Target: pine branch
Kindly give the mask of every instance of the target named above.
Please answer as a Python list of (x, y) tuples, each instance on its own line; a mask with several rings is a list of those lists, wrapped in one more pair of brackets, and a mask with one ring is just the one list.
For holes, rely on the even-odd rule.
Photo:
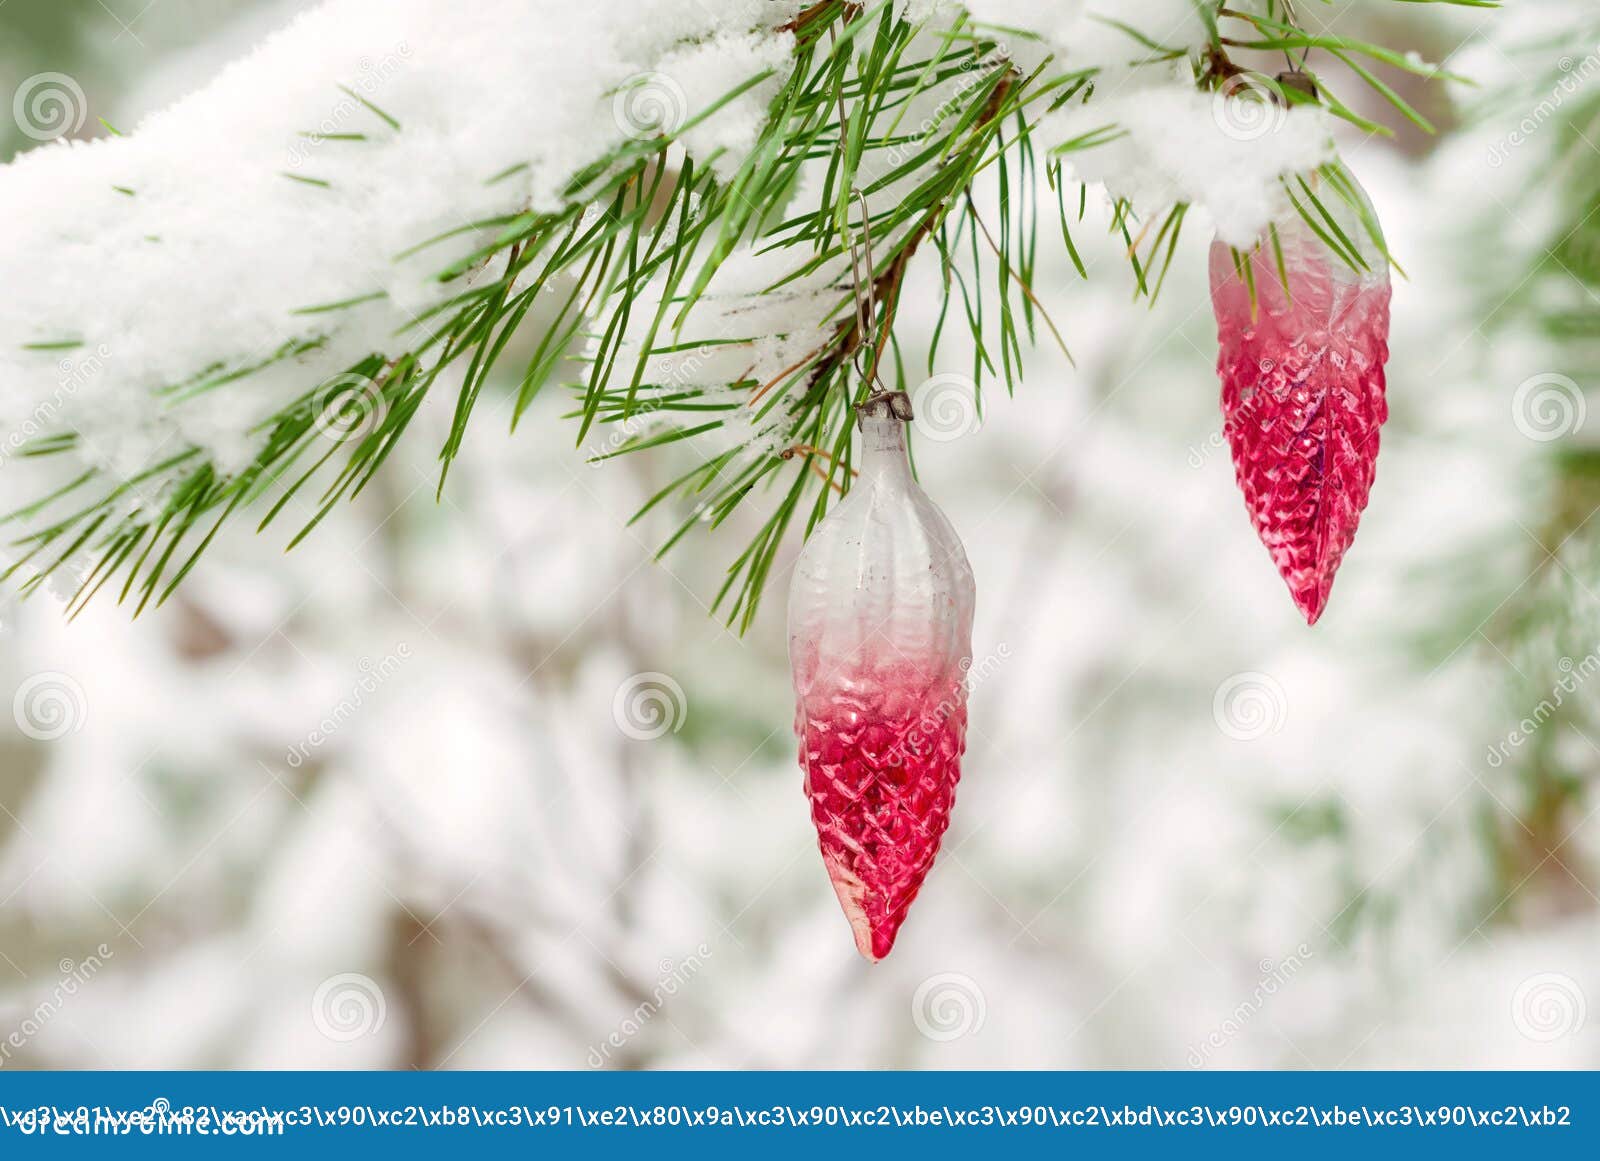
[[(662, 553), (701, 523), (717, 529), (760, 493), (773, 499), (752, 543), (735, 559), (714, 605), (743, 629), (752, 623), (781, 545), (798, 519), (808, 533), (851, 483), (851, 407), (889, 367), (904, 379), (895, 325), (908, 271), (918, 254), (936, 248), (946, 296), (928, 355), (930, 369), (955, 296), (974, 342), (973, 390), (991, 376), (1013, 389), (1038, 316), (1065, 352), (1067, 344), (1031, 289), (1037, 267), (1037, 147), (1046, 149), (1066, 254), (1086, 277), (1070, 233), (1063, 158), (1116, 139), (1117, 129), (1051, 141), (1052, 115), (1093, 99), (1095, 68), (1064, 69), (1051, 57), (1024, 75), (1003, 47), (1000, 34), (957, 12), (943, 28), (913, 27), (892, 4), (820, 0), (773, 30), (794, 39), (789, 71), (753, 75), (677, 126), (627, 140), (590, 161), (565, 184), (558, 208), (487, 216), (407, 248), (404, 259), (471, 235), (484, 241), (438, 270), (437, 284), (454, 292), (418, 316), (390, 349), (370, 352), (257, 424), (255, 456), (241, 469), (223, 472), (198, 448), (183, 448), (122, 481), (93, 468), (8, 516), (21, 555), (4, 575), (30, 575), (33, 586), (84, 558), (90, 563), (70, 605), (74, 614), (108, 585), (138, 611), (169, 598), (232, 516), (262, 502), (264, 529), (301, 501), (313, 510), (289, 542), (297, 545), (342, 501), (362, 494), (448, 370), (461, 374), (441, 459), (440, 490), (507, 353), (542, 299), (558, 302), (507, 399), (512, 428), (565, 366), (586, 367), (572, 410), (580, 446), (599, 426), (625, 433), (596, 459), (676, 444), (699, 450), (700, 461), (650, 499), (636, 516), (676, 506), (681, 516)], [(736, 256), (781, 255), (786, 269), (756, 299), (795, 295), (797, 333), (813, 337), (789, 363), (760, 378), (735, 373), (713, 385), (669, 373), (682, 352), (752, 352), (751, 371), (772, 334), (734, 332), (716, 287)], [(1215, 88), (1237, 72), (1225, 49), (1324, 51), (1347, 62), (1355, 53), (1398, 68), (1412, 63), (1383, 47), (1300, 32), (1291, 15), (1248, 16), (1204, 0), (1210, 52), (1193, 63), (1198, 85)], [(683, 138), (760, 84), (779, 83), (756, 141), (739, 159), (686, 153)], [(1171, 207), (1134, 233), (1133, 207), (1120, 204), (1116, 218), (1140, 292), (1155, 297), (1170, 267), (1188, 206)], [(322, 340), (307, 331), (263, 359), (213, 366), (162, 393), (172, 407), (317, 352)], [(1287, 196), (1337, 253), (1363, 260), (1319, 199), (1346, 194), (1340, 166), (1320, 171), (1319, 187), (1285, 179)], [(854, 239), (872, 237), (871, 315), (858, 308), (848, 271)], [(85, 450), (78, 431), (44, 433), (19, 449), (24, 458), (62, 457)], [(385, 298), (380, 289), (296, 311), (304, 319), (335, 319)], [(1002, 197), (997, 231), (980, 220), (970, 189), (991, 172)], [(355, 93), (381, 132), (405, 132), (399, 119)], [(1295, 97), (1339, 113), (1344, 107), (1318, 84)], [(1218, 20), (1247, 21), (1258, 40), (1223, 37)], [(819, 180), (814, 203), (794, 203), (806, 173)], [(715, 317), (724, 331), (696, 340), (694, 328)], [(1362, 221), (1383, 254), (1382, 235), (1369, 209)], [(1158, 68), (1172, 53), (1146, 44)], [(906, 120), (931, 104), (933, 110), (911, 130)], [(321, 134), (360, 145), (365, 134)]]

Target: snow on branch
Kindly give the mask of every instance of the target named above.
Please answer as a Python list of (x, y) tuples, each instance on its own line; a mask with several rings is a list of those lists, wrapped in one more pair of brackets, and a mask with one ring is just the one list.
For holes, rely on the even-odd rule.
[[(572, 175), (627, 139), (679, 125), (741, 79), (771, 75), (691, 134), (696, 146), (747, 149), (792, 46), (764, 25), (785, 5), (664, 0), (624, 5), (511, 0), (462, 6), (441, 0), (332, 0), (306, 14), (198, 92), (124, 136), (36, 148), (0, 171), (0, 217), (12, 224), (0, 261), (0, 374), (0, 450), (9, 455), (39, 431), (76, 430), (83, 459), (127, 479), (164, 455), (195, 446), (227, 473), (250, 461), (260, 441), (256, 426), (296, 395), (368, 354), (396, 348), (396, 336), (461, 288), (436, 279), (439, 271), (483, 242), (474, 224), (557, 207)], [(208, 383), (273, 360), (271, 365), (214, 388)], [(418, 243), (466, 227), (464, 232), (420, 253)]]
[[(577, 365), (580, 437), (600, 457), (689, 439), (701, 462), (651, 503), (672, 500), (683, 522), (718, 524), (756, 491), (777, 493), (757, 539), (731, 568), (726, 596), (747, 625), (779, 544), (850, 485), (850, 402), (901, 362), (894, 325), (904, 272), (919, 253), (946, 270), (947, 311), (972, 329), (974, 391), (986, 374), (1011, 384), (1021, 366), (1021, 340), (1043, 327), (1066, 345), (1032, 291), (1037, 188), (1000, 205), (998, 222), (984, 221), (974, 183), (1101, 183), (1115, 203), (1141, 289), (1192, 203), (1208, 209), (1227, 241), (1246, 246), (1283, 209), (1286, 176), (1329, 167), (1328, 114), (1349, 111), (1261, 79), (1226, 58), (1223, 18), (1259, 39), (1258, 48), (1320, 41), (1278, 22), (1279, 4), (1222, 7), (1215, 0), (328, 0), (131, 136), (45, 145), (0, 168), (0, 216), (25, 225), (0, 252), (0, 514), (9, 513), (15, 559), (33, 581), (65, 567), (80, 603), (122, 571), (141, 604), (166, 597), (235, 510), (258, 503), (271, 519), (327, 463), (307, 530), (337, 501), (361, 491), (448, 367), (457, 401), (443, 456), (447, 470), (491, 372), (517, 332), (535, 351), (509, 386), (518, 419), (548, 380)], [(1144, 258), (1128, 225), (1139, 215), (1169, 214)], [(18, 107), (58, 119), (72, 91), (35, 95)], [(849, 272), (870, 237), (874, 262), (862, 287)]]

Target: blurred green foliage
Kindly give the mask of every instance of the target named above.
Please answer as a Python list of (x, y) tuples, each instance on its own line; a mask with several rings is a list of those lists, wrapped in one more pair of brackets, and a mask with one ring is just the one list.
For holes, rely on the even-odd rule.
[(86, 117), (72, 136), (91, 137), (105, 134), (100, 117), (116, 122), (114, 114), (119, 98), (138, 80), (149, 75), (167, 54), (204, 41), (244, 10), (258, 5), (261, 0), (5, 0), (0, 5), (0, 151), (0, 163), (39, 143), (21, 130), (15, 108), (26, 81), (42, 73), (62, 73), (73, 78), (86, 96)]

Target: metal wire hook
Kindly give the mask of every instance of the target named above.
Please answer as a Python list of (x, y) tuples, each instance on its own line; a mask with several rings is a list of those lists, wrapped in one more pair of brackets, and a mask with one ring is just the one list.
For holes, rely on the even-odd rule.
[[(870, 213), (865, 196), (858, 188), (852, 192), (860, 207), (861, 250), (858, 254), (855, 235), (849, 231), (846, 223), (846, 240), (850, 256), (857, 324), (860, 335), (853, 357), (853, 363), (859, 377), (864, 381), (868, 379), (868, 371), (861, 361), (864, 355), (874, 356), (867, 367), (872, 367), (873, 384), (887, 391), (876, 371), (877, 340), (874, 331), (876, 324), (876, 306), (874, 290), (874, 267), (870, 230)], [(862, 276), (863, 259), (866, 275)]]

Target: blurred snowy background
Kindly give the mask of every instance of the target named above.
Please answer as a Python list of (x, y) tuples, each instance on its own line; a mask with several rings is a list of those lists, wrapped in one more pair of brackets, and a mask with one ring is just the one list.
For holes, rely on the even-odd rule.
[[(740, 530), (693, 537), (658, 566), (659, 527), (626, 525), (638, 505), (677, 473), (670, 453), (588, 466), (553, 391), (514, 437), (482, 421), (437, 505), (435, 455), (449, 416), (428, 412), (373, 489), (288, 556), (281, 536), (234, 527), (170, 605), (137, 621), (104, 600), (69, 627), (48, 595), (0, 608), (0, 688), (14, 710), (0, 732), (0, 1067), (1315, 1067), (1600, 1065), (1600, 484), (1600, 361), (1600, 28), (1582, 28), (1582, 6), (1520, 0), (1502, 14), (1373, 2), (1302, 14), (1474, 74), (1478, 90), (1403, 89), (1443, 132), (1341, 141), (1411, 279), (1397, 282), (1388, 422), (1373, 500), (1322, 623), (1305, 628), (1248, 524), (1219, 428), (1203, 224), (1193, 221), (1157, 308), (1135, 303), (1124, 256), (1085, 230), (1088, 285), (1049, 244), (1038, 289), (1080, 364), (1040, 346), (1015, 401), (992, 395), (970, 434), (919, 444), (919, 470), (965, 540), (980, 586), (971, 742), (952, 832), (892, 957), (875, 967), (859, 960), (818, 858), (793, 753), (780, 587), (742, 640), (705, 614)], [(47, 71), (73, 78), (89, 113), (122, 128), (197, 86), (296, 8), (244, 0), (12, 0), (0, 5), (0, 98)], [(933, 263), (915, 272), (901, 312), (909, 335), (932, 324)], [(0, 161), (39, 142), (18, 118), (0, 115)]]

